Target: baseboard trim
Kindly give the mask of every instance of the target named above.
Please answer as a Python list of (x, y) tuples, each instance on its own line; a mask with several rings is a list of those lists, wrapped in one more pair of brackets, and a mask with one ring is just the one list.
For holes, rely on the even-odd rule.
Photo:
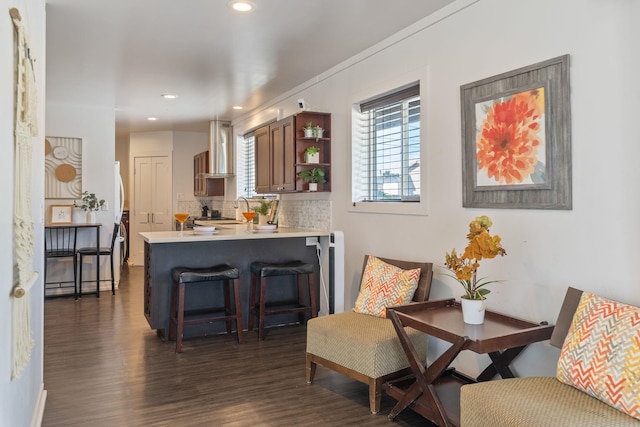
[(32, 420), (31, 427), (41, 427), (43, 419), (47, 396), (47, 392), (44, 388), (44, 384), (40, 384), (40, 389), (39, 398), (33, 414)]

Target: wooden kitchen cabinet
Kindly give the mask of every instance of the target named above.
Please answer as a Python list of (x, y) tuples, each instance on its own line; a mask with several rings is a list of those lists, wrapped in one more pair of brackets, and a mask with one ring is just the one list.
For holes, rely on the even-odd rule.
[[(256, 193), (307, 192), (308, 186), (297, 174), (303, 170), (318, 167), (322, 168), (325, 172), (326, 183), (318, 185), (318, 191), (330, 191), (331, 136), (331, 117), (330, 113), (302, 112), (258, 129), (254, 132), (256, 180)], [(316, 164), (304, 163), (304, 151), (311, 145), (319, 146), (320, 150), (320, 163)], [(303, 128), (308, 121), (324, 129), (323, 138), (305, 138)]]
[(194, 156), (194, 196), (202, 197), (211, 196), (224, 196), (224, 178), (209, 178), (203, 175), (209, 172), (209, 163), (208, 158), (209, 152), (205, 151)]
[(294, 117), (291, 116), (254, 131), (254, 137), (256, 164), (256, 193), (279, 193), (296, 191), (296, 178), (294, 165), (295, 161), (295, 138)]

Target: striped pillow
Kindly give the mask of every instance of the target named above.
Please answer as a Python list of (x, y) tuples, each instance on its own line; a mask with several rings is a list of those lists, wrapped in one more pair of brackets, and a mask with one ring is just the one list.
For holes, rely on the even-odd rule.
[(640, 419), (640, 308), (613, 301), (585, 292), (582, 296), (563, 346), (557, 368), (557, 377), (559, 381), (572, 386), (637, 419)]
[(421, 269), (404, 270), (396, 266), (387, 263), (376, 257), (370, 255), (367, 260), (361, 283), (360, 291), (355, 306), (354, 311), (379, 317), (386, 317), (386, 308), (390, 306), (406, 304), (411, 301), (417, 287)]

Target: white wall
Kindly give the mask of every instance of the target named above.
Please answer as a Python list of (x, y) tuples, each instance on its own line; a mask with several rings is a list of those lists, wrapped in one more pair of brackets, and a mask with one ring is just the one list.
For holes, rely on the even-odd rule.
[[(0, 137), (2, 149), (0, 160), (0, 197), (4, 205), (0, 212), (0, 289), (0, 425), (23, 427), (39, 421), (43, 403), (43, 296), (42, 287), (43, 241), (44, 153), (44, 104), (45, 82), (45, 8), (44, 1), (10, 0), (4, 4), (0, 20), (0, 56), (4, 59), (0, 63)], [(11, 349), (12, 335), (12, 304), (11, 289), (18, 279), (14, 271), (15, 255), (13, 225), (14, 141), (15, 95), (14, 28), (7, 10), (13, 7), (18, 8), (30, 38), (32, 55), (36, 60), (34, 67), (36, 83), (38, 90), (38, 120), (39, 134), (33, 139), (32, 180), (32, 208), (35, 227), (34, 270), (41, 274), (29, 295), (30, 304), (30, 324), (35, 345), (32, 351), (30, 360), (18, 380), (11, 381), (12, 353)]]
[(115, 160), (120, 162), (121, 177), (122, 179), (125, 192), (124, 208), (125, 210), (129, 209), (130, 190), (129, 181), (129, 136), (125, 137), (116, 137), (115, 146)]
[(195, 155), (204, 151), (208, 150), (208, 134), (199, 132), (173, 132), (173, 168), (174, 172), (173, 177), (173, 202), (174, 212), (178, 212), (177, 203), (178, 199), (177, 194), (182, 194), (181, 201), (195, 201), (196, 199), (193, 193), (194, 177), (193, 159)]
[[(110, 245), (111, 231), (115, 213), (114, 171), (115, 153), (115, 116), (113, 108), (96, 106), (82, 106), (47, 103), (46, 116), (46, 135), (55, 136), (81, 138), (83, 144), (82, 151), (83, 171), (82, 190), (95, 193), (99, 199), (104, 199), (108, 204), (108, 210), (96, 212), (96, 220), (104, 225), (101, 234), (102, 246)], [(74, 209), (74, 222), (86, 222), (86, 213), (79, 209)], [(74, 200), (49, 199), (46, 204), (71, 204)]]
[[(207, 150), (208, 142), (208, 133), (198, 132), (158, 131), (160, 132), (138, 132), (130, 134), (129, 143), (129, 169), (128, 173), (130, 204), (132, 210), (131, 215), (130, 227), (131, 232), (130, 241), (137, 239), (132, 245), (132, 249), (141, 244), (141, 239), (137, 234), (135, 216), (134, 183), (134, 173), (135, 157), (144, 156), (171, 155), (173, 172), (172, 183), (172, 211), (177, 211), (178, 194), (182, 195), (181, 201), (197, 203), (193, 193), (193, 179), (194, 175), (193, 164), (194, 155)], [(135, 251), (131, 253), (131, 263), (140, 264), (144, 261), (139, 258), (139, 253)]]
[[(303, 97), (318, 110), (332, 112), (332, 182), (333, 229), (345, 231), (346, 279), (345, 305), (351, 308), (357, 295), (363, 256), (368, 253), (395, 258), (431, 261), (442, 267), (445, 253), (453, 248), (464, 249), (468, 222), (478, 215), (489, 215), (495, 223), (491, 230), (502, 237), (508, 256), (481, 263), (481, 276), (505, 279), (505, 283), (492, 285), (487, 308), (535, 321), (554, 321), (568, 285), (640, 305), (635, 264), (640, 255), (640, 247), (634, 240), (640, 235), (637, 216), (640, 206), (638, 190), (640, 147), (635, 125), (640, 114), (637, 79), (639, 30), (634, 25), (640, 6), (632, 0), (611, 1), (579, 0), (529, 2), (522, 0), (457, 1), (453, 7), (468, 6), (448, 17), (429, 18), (397, 35), (384, 49), (372, 49), (282, 96), (258, 113), (233, 123), (238, 134), (282, 108), (285, 116), (295, 112), (295, 99)], [(462, 209), (460, 85), (566, 54), (571, 54), (573, 211), (478, 209)], [(402, 216), (349, 212), (351, 200), (347, 182), (350, 158), (350, 135), (349, 96), (383, 85), (388, 78), (413, 69), (429, 71), (428, 97), (422, 100), (428, 126), (422, 137), (427, 150), (429, 216)], [(558, 351), (544, 343), (531, 346), (514, 365), (519, 374), (553, 374)], [(431, 298), (460, 297), (460, 287), (436, 268)], [(486, 363), (486, 358), (464, 355), (462, 369), (473, 375)], [(442, 343), (431, 342), (429, 356), (432, 360), (443, 348)]]

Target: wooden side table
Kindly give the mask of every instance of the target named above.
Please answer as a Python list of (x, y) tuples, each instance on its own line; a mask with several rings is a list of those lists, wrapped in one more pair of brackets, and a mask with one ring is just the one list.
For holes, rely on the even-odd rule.
[[(545, 323), (537, 324), (489, 311), (486, 312), (484, 325), (465, 324), (462, 319), (460, 304), (452, 299), (416, 303), (388, 308), (387, 317), (391, 319), (416, 379), (387, 385), (387, 393), (399, 401), (389, 414), (389, 419), (393, 419), (406, 408), (410, 408), (439, 426), (459, 426), (459, 390), (462, 385), (472, 382), (487, 381), (499, 373), (502, 378), (513, 378), (514, 375), (509, 366), (513, 359), (522, 352), (528, 344), (549, 339), (554, 327)], [(443, 354), (428, 367), (424, 367), (404, 329), (407, 326), (453, 344)], [(476, 379), (468, 377), (448, 367), (462, 350), (470, 350), (480, 354), (488, 354), (492, 362)]]

